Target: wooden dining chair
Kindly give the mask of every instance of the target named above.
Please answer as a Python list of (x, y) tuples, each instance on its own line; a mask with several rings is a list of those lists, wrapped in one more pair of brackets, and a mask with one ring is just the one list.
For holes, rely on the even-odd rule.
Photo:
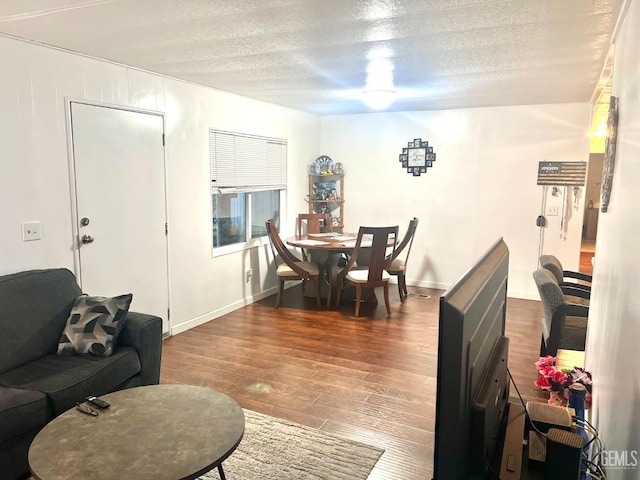
[[(332, 232), (332, 225), (329, 213), (299, 213), (297, 219), (296, 236), (299, 238), (306, 234), (320, 233), (327, 232)], [(310, 258), (307, 251), (303, 248), (302, 253), (304, 261), (308, 261)], [(306, 223), (306, 232), (304, 227)]]
[(275, 225), (275, 221), (271, 219), (265, 222), (268, 235), (276, 267), (276, 273), (278, 280), (278, 290), (276, 302), (276, 308), (280, 307), (285, 282), (296, 280), (310, 280), (313, 284), (316, 295), (317, 306), (321, 307), (319, 277), (319, 269), (318, 265), (312, 262), (302, 261), (291, 252), (282, 241)]
[(416, 230), (419, 222), (418, 218), (414, 217), (410, 222), (404, 237), (388, 258), (388, 264), (386, 269), (389, 274), (397, 277), (399, 295), (402, 303), (408, 295), (406, 284), (406, 271), (408, 260)]
[(313, 233), (332, 232), (332, 226), (329, 213), (299, 213), (297, 219), (297, 228), (296, 233), (298, 237), (300, 237), (305, 234), (304, 225), (306, 222), (306, 233)]
[[(389, 316), (391, 313), (388, 287), (390, 276), (386, 269), (388, 253), (388, 249), (395, 250), (398, 233), (398, 225), (389, 227), (360, 227), (356, 241), (356, 246), (346, 266), (337, 275), (337, 294), (336, 305), (339, 305), (343, 286), (345, 281), (354, 285), (356, 289), (356, 297), (355, 316), (359, 317), (360, 304), (362, 300), (362, 289), (367, 288), (373, 290), (377, 287), (384, 287), (385, 305)], [(370, 253), (367, 266), (356, 266), (359, 253), (366, 248)]]

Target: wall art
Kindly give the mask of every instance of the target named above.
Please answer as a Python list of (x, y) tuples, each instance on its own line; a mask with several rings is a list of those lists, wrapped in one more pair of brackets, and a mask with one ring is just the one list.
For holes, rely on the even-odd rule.
[(427, 141), (418, 138), (408, 142), (407, 147), (402, 149), (402, 152), (399, 156), (399, 162), (401, 163), (402, 167), (407, 169), (407, 172), (415, 176), (419, 176), (423, 173), (426, 173), (428, 167), (432, 167), (433, 163), (436, 159), (436, 154)]
[(605, 148), (602, 185), (601, 194), (601, 212), (606, 213), (610, 199), (615, 163), (617, 136), (618, 114), (618, 98), (611, 95), (610, 100), (607, 124), (607, 134), (605, 142)]

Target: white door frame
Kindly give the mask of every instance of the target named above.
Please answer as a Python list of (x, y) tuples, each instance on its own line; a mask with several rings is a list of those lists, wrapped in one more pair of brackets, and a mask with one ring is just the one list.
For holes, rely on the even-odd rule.
[[(71, 104), (75, 103), (118, 110), (154, 115), (162, 117), (163, 132), (166, 132), (166, 121), (164, 112), (120, 105), (71, 97), (64, 97), (65, 119), (67, 134), (67, 145), (69, 176), (72, 234), (72, 247), (74, 267), (74, 273), (80, 286), (82, 286), (80, 263), (80, 251), (78, 205), (75, 185), (76, 177), (73, 138), (73, 128), (71, 114)], [(170, 244), (168, 232), (166, 238), (167, 272), (167, 303), (169, 311), (167, 315), (168, 335), (171, 335), (170, 301), (171, 297), (169, 251)], [(164, 206), (167, 223), (169, 223), (168, 208), (168, 195), (167, 180), (168, 172), (166, 154), (166, 149), (163, 149), (165, 202)]]

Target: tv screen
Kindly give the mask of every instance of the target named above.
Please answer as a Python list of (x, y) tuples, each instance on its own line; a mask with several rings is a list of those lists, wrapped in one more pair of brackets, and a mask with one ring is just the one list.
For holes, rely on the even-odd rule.
[(506, 306), (509, 254), (508, 248), (501, 237), (440, 297), (434, 457), (434, 480), (463, 480), (487, 478), (491, 463), (497, 452), (498, 438), (505, 419), (509, 385), (507, 369), (508, 340), (505, 336)]

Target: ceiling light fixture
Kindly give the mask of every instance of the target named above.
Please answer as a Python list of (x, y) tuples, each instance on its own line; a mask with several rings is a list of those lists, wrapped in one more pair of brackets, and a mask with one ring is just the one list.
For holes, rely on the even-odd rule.
[(372, 89), (370, 90), (366, 90), (362, 92), (362, 98), (364, 103), (371, 108), (375, 110), (382, 110), (390, 106), (393, 102), (396, 96), (396, 91), (389, 89)]
[(394, 86), (394, 75), (393, 52), (390, 48), (382, 46), (375, 46), (367, 52), (366, 81), (362, 94), (362, 101), (370, 108), (374, 110), (382, 110), (387, 108), (394, 101), (397, 92)]

